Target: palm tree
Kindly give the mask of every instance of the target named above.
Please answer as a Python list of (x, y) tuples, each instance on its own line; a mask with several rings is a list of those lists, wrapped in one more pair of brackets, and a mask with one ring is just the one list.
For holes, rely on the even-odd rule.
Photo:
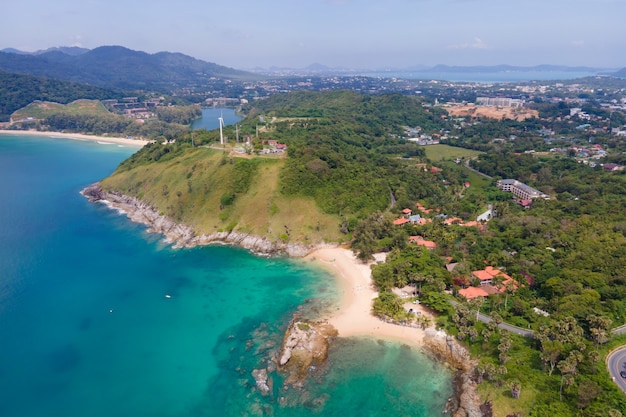
[(512, 398), (517, 399), (520, 397), (521, 391), (521, 383), (518, 381), (516, 380), (512, 382), (511, 387), (511, 392)]

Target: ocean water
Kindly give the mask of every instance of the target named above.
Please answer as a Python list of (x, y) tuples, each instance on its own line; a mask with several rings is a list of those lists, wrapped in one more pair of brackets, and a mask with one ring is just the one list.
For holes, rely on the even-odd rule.
[(552, 71), (509, 71), (487, 72), (451, 72), (429, 71), (416, 71), (412, 72), (400, 71), (388, 71), (390, 72), (365, 73), (362, 75), (389, 78), (391, 77), (416, 80), (437, 80), (455, 82), (494, 83), (507, 83), (537, 81), (549, 81), (568, 80), (594, 76), (599, 74), (594, 72)]
[(275, 416), (349, 416), (440, 416), (447, 398), (452, 394), (451, 373), (416, 350), (394, 343), (365, 339), (338, 339), (332, 346), (326, 367), (314, 371), (304, 388), (282, 391), (283, 374), (272, 372), (273, 394), (263, 397), (255, 389), (251, 370), (270, 364), (281, 343), (285, 327), (296, 310), (309, 317), (319, 317), (336, 307), (338, 289), (332, 277), (304, 261), (254, 256), (243, 250), (221, 245), (175, 251), (158, 236), (100, 204), (91, 204), (79, 194), (80, 189), (111, 173), (117, 164), (134, 152), (133, 148), (70, 140), (0, 135), (0, 417), (10, 417)]

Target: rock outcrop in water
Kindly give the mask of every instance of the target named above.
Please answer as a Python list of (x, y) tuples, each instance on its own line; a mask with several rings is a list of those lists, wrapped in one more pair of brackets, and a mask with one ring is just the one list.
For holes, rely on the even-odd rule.
[(292, 257), (303, 257), (318, 247), (296, 243), (285, 243), (281, 241), (274, 242), (264, 237), (252, 235), (235, 231), (225, 231), (199, 235), (189, 226), (179, 223), (164, 215), (147, 203), (139, 199), (116, 192), (104, 191), (98, 182), (82, 190), (81, 194), (86, 197), (92, 202), (103, 202), (113, 208), (125, 213), (132, 221), (147, 225), (150, 232), (162, 233), (175, 247), (191, 247), (216, 243), (222, 243), (236, 245), (259, 254), (270, 255), (285, 254)]
[(296, 387), (302, 387), (308, 375), (310, 367), (318, 366), (324, 363), (327, 358), (330, 338), (337, 336), (337, 331), (331, 325), (323, 323), (319, 324), (315, 323), (310, 323), (294, 319), (290, 324), (286, 332), (278, 359), (279, 369), (286, 373), (285, 385), (290, 385)]

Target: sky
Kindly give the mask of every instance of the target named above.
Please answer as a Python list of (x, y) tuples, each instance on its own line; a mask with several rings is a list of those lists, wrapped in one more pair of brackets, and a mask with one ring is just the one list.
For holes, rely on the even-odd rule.
[(105, 45), (117, 45), (150, 53), (165, 51), (182, 53), (206, 61), (238, 69), (280, 67), (303, 68), (315, 63), (337, 68), (367, 69), (404, 68), (442, 64), (451, 65), (508, 65), (530, 66), (542, 64), (612, 68), (626, 67), (626, 0), (263, 0), (129, 0), (21, 0), (8, 2), (1, 7), (0, 49), (9, 48), (33, 51), (59, 46), (78, 46), (90, 49)]

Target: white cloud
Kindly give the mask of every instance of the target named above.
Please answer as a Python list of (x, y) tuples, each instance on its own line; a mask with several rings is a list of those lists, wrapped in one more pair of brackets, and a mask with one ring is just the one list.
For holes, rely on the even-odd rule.
[(476, 37), (472, 40), (473, 41), (468, 43), (458, 44), (448, 46), (448, 49), (487, 49), (488, 45), (478, 37)]

